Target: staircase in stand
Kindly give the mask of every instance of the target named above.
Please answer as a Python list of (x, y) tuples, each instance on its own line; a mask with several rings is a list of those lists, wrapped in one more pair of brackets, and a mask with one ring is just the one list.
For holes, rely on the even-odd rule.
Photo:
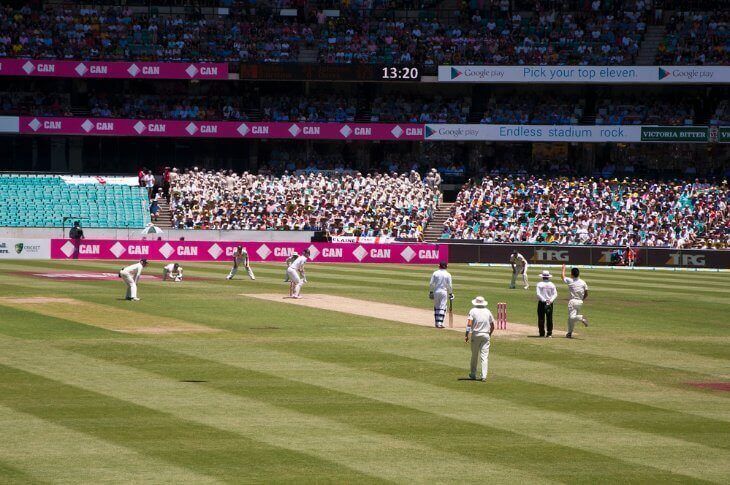
[(441, 202), (433, 214), (430, 221), (426, 227), (424, 233), (424, 240), (427, 242), (437, 242), (443, 231), (443, 224), (450, 216), (453, 203), (447, 203)]
[(639, 50), (636, 61), (637, 65), (648, 66), (652, 66), (656, 64), (656, 57), (659, 45), (663, 39), (665, 34), (665, 29), (664, 25), (649, 25), (647, 29)]
[(164, 230), (172, 229), (172, 216), (170, 208), (168, 202), (163, 198), (158, 201), (159, 209), (157, 220), (153, 222), (156, 226)]

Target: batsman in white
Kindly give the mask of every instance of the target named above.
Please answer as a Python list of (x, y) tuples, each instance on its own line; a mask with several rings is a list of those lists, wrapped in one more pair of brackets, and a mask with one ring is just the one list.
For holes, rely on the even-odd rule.
[(563, 263), (562, 270), (562, 279), (568, 285), (569, 291), (568, 314), (569, 312), (568, 323), (568, 327), (566, 337), (571, 339), (574, 328), (576, 322), (581, 322), (584, 326), (588, 326), (588, 319), (580, 313), (584, 302), (588, 296), (588, 285), (579, 277), (580, 273), (579, 269), (575, 267), (571, 269), (571, 278), (566, 278), (566, 268)]
[(304, 266), (307, 261), (307, 259), (310, 255), (310, 250), (304, 250), (302, 255), (296, 258), (287, 269), (287, 274), (293, 285), (293, 289), (290, 292), (290, 297), (297, 299), (301, 298), (300, 294), (303, 284), (307, 282)]
[(139, 262), (125, 267), (119, 272), (119, 277), (123, 279), (128, 288), (126, 294), (126, 300), (135, 301), (139, 301), (137, 294), (137, 283), (142, 273), (144, 267), (146, 267), (148, 263), (146, 259), (141, 259)]
[(249, 264), (249, 257), (247, 252), (244, 247), (239, 245), (233, 255), (233, 265), (229, 273), (225, 279), (230, 280), (237, 274), (239, 265), (243, 265), (247, 272), (247, 273), (251, 280), (255, 280), (254, 274)]
[(494, 330), (494, 318), (491, 312), (487, 308), (487, 302), (483, 297), (479, 296), (472, 300), (473, 307), (469, 313), (465, 337), (465, 342), (468, 344), (471, 332), (471, 358), (469, 379), (475, 380), (478, 368), (478, 364), (481, 364), (481, 381), (486, 381), (488, 370), (488, 359), (490, 347), (491, 336)]
[(440, 262), (438, 270), (434, 271), (431, 277), (429, 287), (429, 298), (434, 300), (434, 315), (436, 328), (444, 328), (443, 324), (447, 309), (449, 299), (453, 300), (454, 296), (452, 282), (452, 277), (447, 270), (447, 262)]
[(183, 279), (183, 268), (177, 263), (171, 263), (163, 266), (163, 281), (167, 281), (169, 279), (175, 282), (181, 282)]
[(515, 250), (512, 251), (510, 258), (510, 262), (512, 269), (512, 277), (510, 285), (510, 289), (514, 289), (516, 284), (517, 275), (521, 274), (523, 283), (523, 287), (525, 290), (529, 289), (529, 286), (527, 273), (528, 263), (525, 257)]
[[(286, 259), (285, 264), (286, 268), (288, 269), (291, 264), (299, 257), (299, 254), (295, 251), (293, 251), (291, 255)], [(284, 282), (289, 282), (290, 280), (287, 269), (286, 271), (285, 269), (285, 277)]]

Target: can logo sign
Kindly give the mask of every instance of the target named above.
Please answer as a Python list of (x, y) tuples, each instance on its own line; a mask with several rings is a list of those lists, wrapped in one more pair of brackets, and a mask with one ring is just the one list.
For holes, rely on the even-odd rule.
[(19, 243), (15, 244), (15, 250), (17, 254), (21, 254), (24, 248), (24, 244), (22, 243)]

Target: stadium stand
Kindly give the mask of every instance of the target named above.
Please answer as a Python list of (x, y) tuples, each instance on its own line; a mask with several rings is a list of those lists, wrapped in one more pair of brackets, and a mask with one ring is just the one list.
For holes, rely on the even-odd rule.
[[(244, 62), (301, 62), (300, 50), (313, 51), (313, 61), (332, 64), (353, 63), (408, 64), (432, 67), (441, 64), (529, 64), (622, 65), (635, 63), (648, 23), (658, 16), (651, 2), (630, 0), (622, 2), (609, 2), (572, 11), (556, 8), (537, 8), (528, 15), (510, 8), (493, 7), (492, 2), (465, 2), (449, 16), (423, 9), (416, 15), (396, 14), (397, 2), (377, 2), (375, 12), (358, 2), (337, 5), (338, 16), (328, 16), (317, 4), (297, 3), (295, 16), (282, 16), (274, 5), (246, 5), (231, 10), (229, 15), (164, 15), (159, 12), (122, 6), (97, 7), (60, 5), (0, 7), (0, 57), (24, 57), (69, 59), (180, 60)], [(694, 13), (684, 12), (671, 19), (657, 58), (664, 64), (684, 64), (688, 63), (721, 64), (727, 61), (727, 13)]]
[(479, 239), (488, 242), (516, 242), (605, 245), (636, 245), (656, 247), (693, 248), (730, 248), (730, 203), (727, 180), (720, 183), (709, 182), (657, 181), (629, 178), (621, 180), (584, 177), (565, 178), (557, 177), (540, 178), (533, 176), (487, 176), (479, 183), (468, 184), (461, 190), (452, 209), (451, 216), (444, 224), (442, 238), (465, 239)]
[(669, 20), (666, 25), (666, 34), (659, 46), (659, 50), (656, 57), (657, 64), (696, 65), (727, 65), (730, 40), (730, 14), (727, 8), (721, 9), (711, 12), (676, 12)]
[(15, 227), (60, 227), (69, 225), (68, 220), (81, 220), (85, 227), (96, 228), (143, 228), (150, 221), (146, 191), (141, 187), (95, 183), (68, 184), (60, 175), (36, 175), (0, 174), (0, 226)]
[(271, 176), (245, 173), (239, 175), (230, 171), (217, 171), (189, 170), (181, 173), (170, 186), (174, 228), (182, 229), (300, 230), (323, 230), (332, 235), (383, 236), (419, 238), (440, 198), (438, 187), (413, 172), (409, 175), (363, 175), (356, 173), (333, 176), (321, 174)]

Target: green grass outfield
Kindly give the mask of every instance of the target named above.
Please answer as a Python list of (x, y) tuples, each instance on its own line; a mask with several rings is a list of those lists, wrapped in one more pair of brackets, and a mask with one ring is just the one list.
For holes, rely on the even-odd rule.
[[(688, 384), (730, 382), (730, 274), (586, 270), (583, 274), (591, 289), (584, 311), (592, 323), (573, 340), (564, 339), (567, 288), (556, 278), (560, 295), (555, 314), (557, 326), (554, 339), (495, 336), (490, 357), (490, 376), (486, 383), (466, 381), (469, 353), (462, 334), (245, 297), (242, 292), (287, 292), (282, 265), (255, 265), (257, 280), (224, 281), (227, 264), (185, 264), (186, 277), (207, 278), (179, 284), (141, 281), (138, 302), (125, 302), (122, 281), (59, 281), (28, 276), (18, 272), (77, 271), (118, 271), (119, 262), (1, 262), (0, 267), (0, 483), (246, 483), (257, 482), (544, 483), (703, 482), (728, 483), (730, 476), (730, 392), (705, 389)], [(304, 293), (323, 293), (428, 309), (427, 284), (432, 268), (393, 266), (312, 264)], [(497, 301), (507, 301), (510, 321), (531, 324), (535, 319), (534, 291), (508, 290), (508, 269), (453, 266), (457, 313), (466, 314), (472, 297), (483, 294), (494, 310)], [(121, 333), (105, 329), (114, 319), (154, 326), (160, 316), (166, 323), (209, 327), (219, 332), (149, 335)], [(23, 302), (25, 297), (71, 298), (71, 302), (43, 305)], [(162, 263), (151, 263), (146, 274), (159, 275)], [(533, 284), (539, 268), (531, 268)]]

